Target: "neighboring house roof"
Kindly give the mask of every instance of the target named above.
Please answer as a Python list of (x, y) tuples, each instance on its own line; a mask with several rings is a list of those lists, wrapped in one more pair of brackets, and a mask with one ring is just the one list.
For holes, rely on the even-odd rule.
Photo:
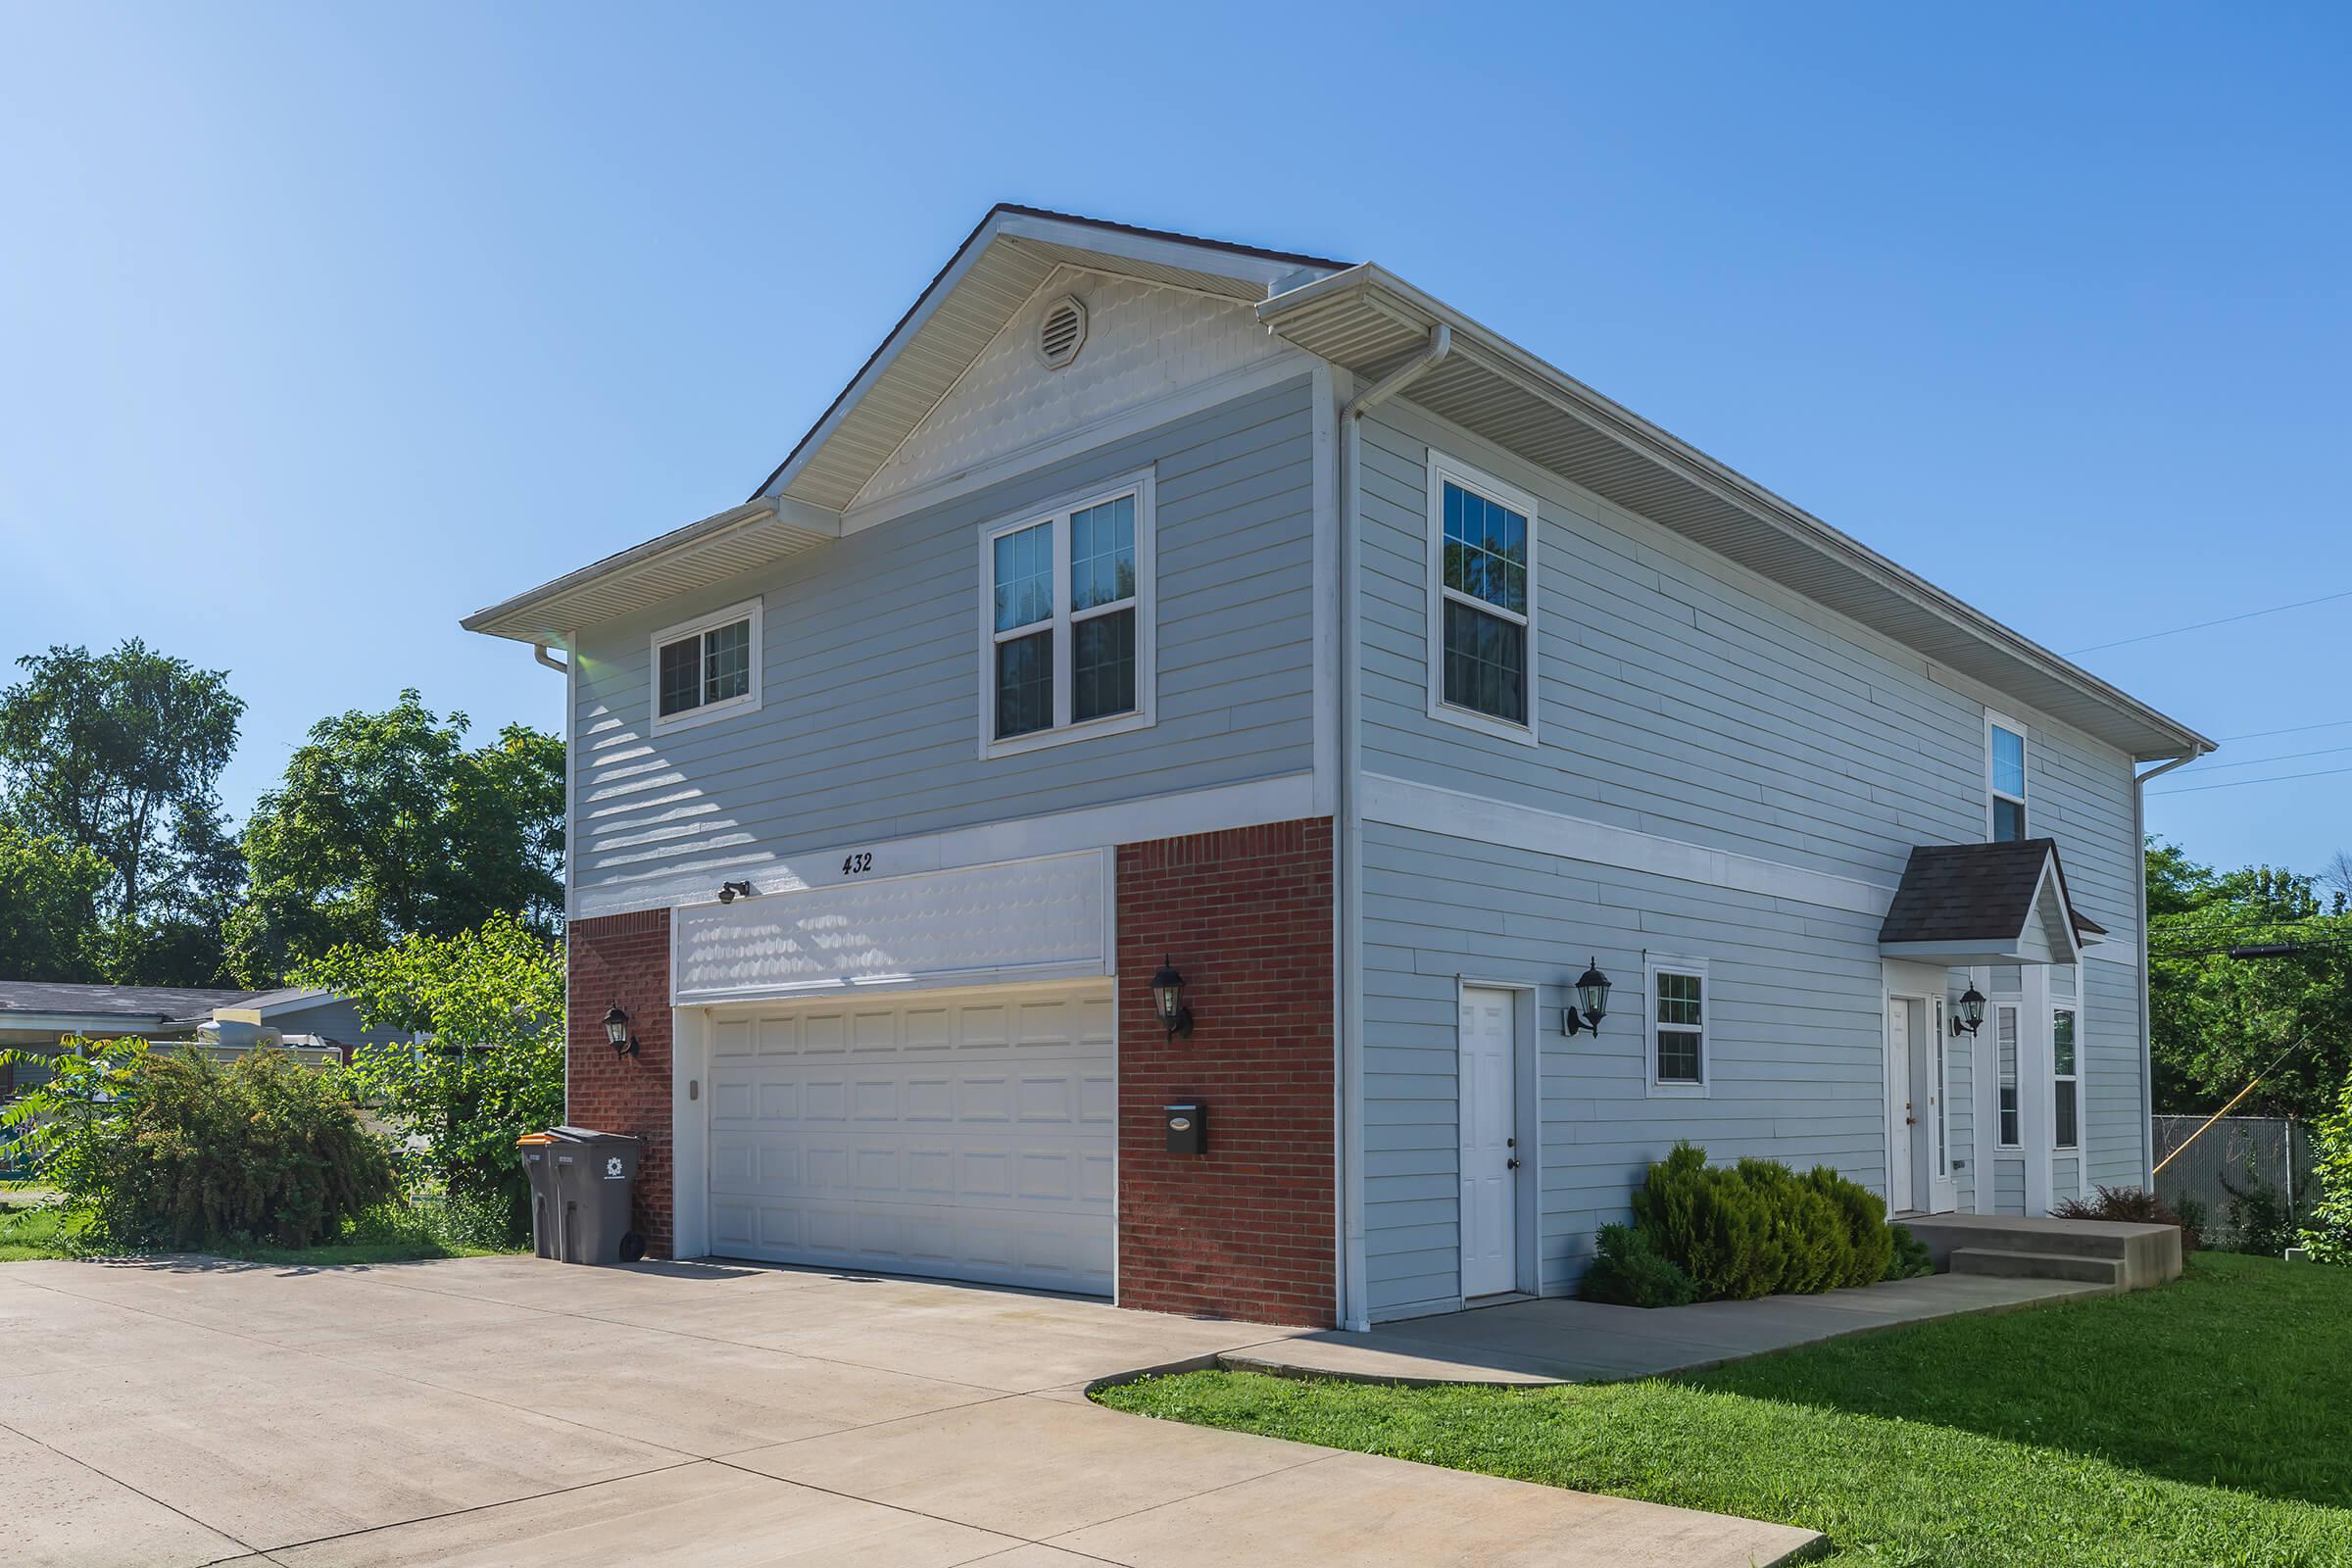
[(210, 1015), (216, 1007), (249, 1002), (257, 993), (225, 990), (0, 981), (0, 1018), (12, 1013), (101, 1018), (152, 1020), (158, 1022), (194, 1022)]
[(2143, 760), (2213, 750), (2213, 742), (1962, 602), (1382, 269), (1003, 205), (983, 220), (848, 385), (750, 501), (467, 616), (466, 628), (527, 642), (559, 642), (579, 627), (634, 612), (840, 537), (843, 511), (1058, 268), (1076, 265), (1251, 303), (1262, 324), (1288, 343), (1347, 368), (1368, 387), (1446, 342), (1448, 351), (1410, 384), (1412, 402), (1963, 675)]
[(2044, 838), (2011, 842), (1914, 847), (1878, 937), (1884, 954), (1952, 962), (2074, 961), (2082, 947), (2105, 935), (2105, 928), (2073, 908), (2054, 840)]

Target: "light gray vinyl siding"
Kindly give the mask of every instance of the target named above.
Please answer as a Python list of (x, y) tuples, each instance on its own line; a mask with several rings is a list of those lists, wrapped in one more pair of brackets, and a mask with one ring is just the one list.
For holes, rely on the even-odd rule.
[(2022, 1157), (1997, 1155), (1993, 1161), (1995, 1200), (1993, 1211), (2000, 1214), (2021, 1215), (2025, 1214), (2025, 1171)]
[[(1312, 762), (1312, 451), (1309, 380), (1303, 377), (821, 546), (773, 568), (678, 600), (650, 615), (591, 628), (578, 636), (574, 765), (575, 914), (654, 903), (772, 865), (789, 855), (1309, 770)], [(979, 758), (979, 530), (1026, 510), (1148, 467), (1155, 471), (1157, 703), (1153, 727), (987, 760)], [(758, 595), (764, 606), (760, 710), (654, 735), (648, 637), (657, 630)]]
[[(1544, 1290), (1566, 1291), (1589, 1261), (1597, 1225), (1628, 1216), (1629, 1196), (1649, 1163), (1689, 1137), (1719, 1158), (1765, 1154), (1802, 1169), (1825, 1162), (1884, 1193), (1882, 968), (1873, 919), (1463, 838), (1373, 823), (1364, 837), (1366, 1255), (1373, 1317), (1399, 1317), (1458, 1303), (1457, 977), (1540, 985), (1536, 1042), (1541, 1065), (1540, 1239)], [(1644, 953), (1708, 959), (1708, 1099), (1649, 1097), (1642, 981)], [(1559, 1010), (1589, 956), (1612, 976), (1616, 991), (1598, 1035), (1561, 1036)]]
[[(1975, 1144), (1976, 1101), (1974, 1043), (1968, 1035), (1951, 1035), (1947, 1012), (1944, 1041), (1946, 1054), (1948, 1134), (1955, 1200), (1959, 1211), (1975, 1212), (1978, 1172)], [(1947, 997), (1955, 997), (1968, 988), (1967, 970), (1954, 970), (1947, 981)]]
[(2076, 1155), (2060, 1153), (2052, 1159), (2052, 1193), (2051, 1200), (2053, 1206), (2069, 1199), (2081, 1196), (2082, 1189), (2080, 1158)]
[(355, 1046), (387, 1044), (407, 1038), (399, 1032), (387, 1029), (368, 1029), (353, 1002), (338, 999), (271, 1017), (269, 1024), (284, 1035), (316, 1035), (339, 1045)]
[(2144, 1083), (2145, 1057), (2140, 1043), (2136, 970), (2118, 964), (2091, 962), (2082, 966), (2084, 988), (2080, 1057), (2082, 1071), (2083, 1186), (2142, 1187), (2148, 1183)]

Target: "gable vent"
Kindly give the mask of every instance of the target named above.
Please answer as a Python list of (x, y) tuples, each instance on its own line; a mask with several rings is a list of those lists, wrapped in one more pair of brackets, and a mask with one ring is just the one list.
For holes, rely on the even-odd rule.
[(1042, 362), (1049, 369), (1063, 368), (1075, 360), (1085, 340), (1087, 329), (1087, 313), (1084, 305), (1078, 298), (1065, 296), (1049, 307), (1041, 318), (1038, 328), (1037, 349)]

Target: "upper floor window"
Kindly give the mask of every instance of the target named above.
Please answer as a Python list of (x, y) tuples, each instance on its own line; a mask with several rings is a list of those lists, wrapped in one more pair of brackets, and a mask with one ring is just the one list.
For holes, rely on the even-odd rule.
[(1652, 1093), (1703, 1092), (1706, 1084), (1705, 1036), (1706, 980), (1703, 960), (1657, 958), (1645, 962), (1645, 981), (1650, 1000), (1650, 1085)]
[(655, 698), (654, 728), (659, 732), (760, 707), (760, 602), (753, 600), (655, 633), (652, 640)]
[(2023, 727), (1997, 715), (1987, 715), (1987, 747), (1989, 813), (1989, 837), (1992, 842), (2016, 842), (2028, 837), (2026, 740)]
[(1152, 700), (1152, 484), (1148, 473), (1042, 514), (989, 526), (981, 538), (982, 621), (981, 756), (996, 756), (1149, 724)]
[(1429, 699), (1431, 715), (1531, 745), (1536, 741), (1535, 659), (1536, 508), (1531, 497), (1433, 451), (1429, 467)]

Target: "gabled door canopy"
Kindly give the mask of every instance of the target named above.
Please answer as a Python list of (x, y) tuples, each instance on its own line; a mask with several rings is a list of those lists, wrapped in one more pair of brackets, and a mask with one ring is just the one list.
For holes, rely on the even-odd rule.
[(2015, 842), (1914, 847), (1879, 937), (1883, 956), (1956, 966), (2006, 964), (2072, 964), (2107, 935), (2104, 927), (2073, 908), (2054, 841), (2044, 838)]

